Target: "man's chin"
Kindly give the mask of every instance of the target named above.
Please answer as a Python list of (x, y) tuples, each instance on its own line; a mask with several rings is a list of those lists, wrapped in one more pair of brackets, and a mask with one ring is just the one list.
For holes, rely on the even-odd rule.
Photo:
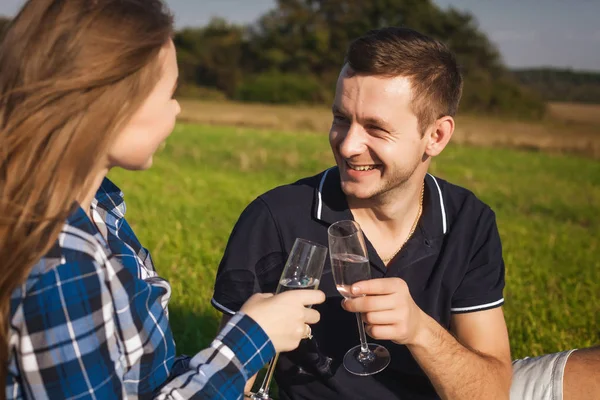
[(376, 195), (377, 191), (373, 188), (367, 187), (364, 184), (360, 185), (354, 182), (346, 182), (342, 181), (341, 186), (342, 190), (346, 196), (346, 197), (351, 198), (358, 200), (367, 200), (371, 198)]

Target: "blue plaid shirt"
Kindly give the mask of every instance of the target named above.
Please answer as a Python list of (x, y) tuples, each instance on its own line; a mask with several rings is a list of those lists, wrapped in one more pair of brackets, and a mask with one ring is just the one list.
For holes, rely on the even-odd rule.
[(240, 399), (247, 379), (255, 374), (275, 353), (272, 343), (262, 329), (249, 317), (241, 313), (236, 314), (209, 347), (193, 357), (175, 357), (175, 345), (169, 325), (167, 305), (171, 294), (170, 284), (157, 275), (149, 253), (139, 242), (124, 217), (125, 205), (121, 191), (106, 178), (92, 203), (93, 222), (80, 207), (68, 218), (53, 249), (34, 266), (26, 282), (12, 293), (9, 341), (9, 359), (6, 393), (7, 399), (56, 399), (61, 398), (86, 399), (139, 398), (180, 399), (184, 398), (221, 399)]

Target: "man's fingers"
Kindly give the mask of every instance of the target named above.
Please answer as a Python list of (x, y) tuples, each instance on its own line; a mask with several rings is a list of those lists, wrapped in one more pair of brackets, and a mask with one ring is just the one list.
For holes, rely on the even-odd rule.
[(378, 279), (373, 279), (355, 283), (352, 287), (352, 295), (381, 295), (395, 293), (407, 287), (406, 282), (399, 278), (380, 278)]
[(395, 332), (393, 325), (366, 325), (365, 329), (367, 334), (371, 337), (375, 339), (382, 340), (393, 340)]
[(398, 313), (390, 310), (384, 311), (379, 311), (363, 313), (362, 316), (363, 320), (366, 324), (375, 325), (390, 325), (398, 322)]
[(347, 299), (341, 304), (346, 311), (353, 312), (359, 312), (363, 313), (377, 311), (394, 310), (397, 306), (397, 300), (394, 296), (384, 295), (377, 296), (364, 296), (355, 298)]

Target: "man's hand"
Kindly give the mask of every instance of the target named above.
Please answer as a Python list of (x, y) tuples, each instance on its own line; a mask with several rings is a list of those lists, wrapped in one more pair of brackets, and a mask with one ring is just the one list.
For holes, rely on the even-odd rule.
[(442, 399), (508, 399), (511, 377), (510, 353), (506, 328), (501, 308), (452, 316), (452, 322), (456, 338), (417, 306), (409, 292), (406, 282), (398, 278), (383, 278), (359, 282), (353, 285), (352, 294), (360, 297), (344, 300), (343, 307), (348, 311), (362, 313), (368, 334), (375, 339), (390, 340), (407, 347), (417, 362), (426, 373)]
[(405, 281), (399, 278), (381, 278), (355, 283), (352, 287), (352, 294), (359, 297), (347, 299), (343, 302), (343, 309), (352, 312), (360, 312), (366, 325), (366, 332), (375, 339), (390, 340), (400, 344), (416, 344), (419, 338), (419, 333), (424, 322), (424, 313), (416, 304), (410, 294), (409, 289)]

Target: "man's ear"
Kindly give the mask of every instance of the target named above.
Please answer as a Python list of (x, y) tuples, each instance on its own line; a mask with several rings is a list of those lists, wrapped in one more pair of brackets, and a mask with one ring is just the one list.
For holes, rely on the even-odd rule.
[(455, 126), (455, 120), (450, 116), (445, 116), (436, 120), (426, 135), (428, 135), (428, 142), (425, 151), (425, 155), (432, 157), (439, 155), (444, 149), (450, 140), (453, 134)]

